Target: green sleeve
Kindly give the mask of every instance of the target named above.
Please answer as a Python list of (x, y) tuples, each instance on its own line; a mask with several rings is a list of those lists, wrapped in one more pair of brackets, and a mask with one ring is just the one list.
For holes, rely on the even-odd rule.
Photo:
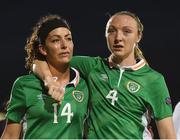
[(149, 100), (153, 113), (153, 115), (156, 120), (160, 120), (164, 118), (172, 116), (172, 106), (170, 97), (168, 89), (163, 76), (162, 75), (155, 80), (154, 81), (151, 85), (151, 87), (149, 93), (150, 93)]
[(7, 110), (7, 119), (8, 119), (14, 122), (20, 123), (20, 122), (22, 119), (25, 113), (26, 100), (25, 96), (23, 92), (23, 88), (22, 83), (20, 79), (17, 79), (14, 83), (11, 91), (11, 95), (9, 104)]
[(71, 61), (71, 66), (75, 68), (80, 72), (82, 77), (84, 78), (88, 78), (87, 77), (89, 74), (94, 68), (97, 64), (98, 58), (98, 57), (81, 56), (80, 56), (74, 56)]

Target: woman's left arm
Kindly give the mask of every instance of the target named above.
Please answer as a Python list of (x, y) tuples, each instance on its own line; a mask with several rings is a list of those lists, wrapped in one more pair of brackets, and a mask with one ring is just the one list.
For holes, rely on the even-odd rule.
[(176, 139), (176, 136), (174, 127), (172, 119), (172, 117), (168, 117), (161, 120), (157, 121), (156, 120), (156, 124), (158, 131), (160, 139)]

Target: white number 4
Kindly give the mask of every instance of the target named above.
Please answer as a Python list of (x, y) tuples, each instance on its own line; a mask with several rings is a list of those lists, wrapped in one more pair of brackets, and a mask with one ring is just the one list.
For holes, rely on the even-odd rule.
[(114, 107), (115, 104), (115, 101), (119, 100), (118, 99), (117, 94), (117, 90), (110, 90), (107, 96), (106, 97), (106, 98), (111, 99), (111, 103)]
[(71, 123), (71, 117), (73, 117), (73, 112), (71, 112), (71, 104), (69, 103), (67, 103), (62, 110), (61, 115), (62, 116), (67, 116), (67, 122), (65, 123)]

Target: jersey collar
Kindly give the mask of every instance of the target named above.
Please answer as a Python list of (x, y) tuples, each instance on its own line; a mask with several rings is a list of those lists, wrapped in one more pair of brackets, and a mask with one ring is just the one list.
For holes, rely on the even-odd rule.
[(79, 73), (75, 68), (71, 67), (70, 77), (72, 77), (69, 79), (73, 79), (66, 85), (73, 85), (75, 88), (79, 82), (80, 77), (79, 74)]
[(128, 70), (132, 70), (135, 71), (140, 69), (146, 64), (144, 59), (139, 59), (135, 65), (129, 66), (123, 66), (121, 67), (117, 64), (112, 61), (111, 57), (108, 58), (109, 66), (111, 68), (120, 68)]

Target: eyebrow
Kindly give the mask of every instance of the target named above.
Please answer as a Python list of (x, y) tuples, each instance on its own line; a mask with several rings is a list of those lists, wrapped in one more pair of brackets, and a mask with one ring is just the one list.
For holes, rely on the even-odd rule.
[[(124, 26), (121, 28), (129, 29), (133, 30), (134, 27), (128, 26)], [(110, 25), (108, 29), (111, 28), (118, 29), (120, 27), (113, 26), (115, 25)]]
[[(62, 36), (55, 34), (49, 37), (56, 37), (60, 38)], [(65, 37), (71, 36), (71, 34), (69, 33), (64, 35), (66, 36)]]

